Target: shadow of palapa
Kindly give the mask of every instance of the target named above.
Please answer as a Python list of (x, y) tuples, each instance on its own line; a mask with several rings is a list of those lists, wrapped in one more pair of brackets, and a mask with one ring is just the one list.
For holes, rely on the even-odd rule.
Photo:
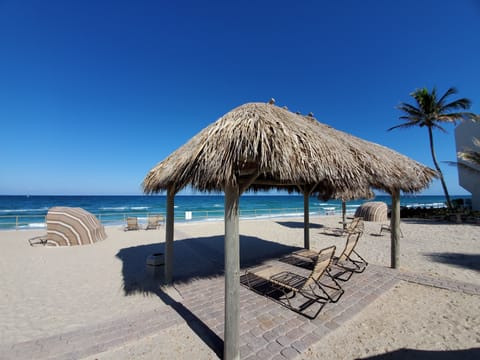
[[(276, 221), (277, 224), (287, 227), (292, 228), (304, 228), (304, 222), (296, 221)], [(324, 226), (320, 224), (310, 223), (309, 226), (310, 229), (323, 228)]]
[[(188, 326), (221, 358), (223, 351), (223, 340), (199, 318), (179, 301), (170, 296), (164, 281), (163, 266), (153, 269), (145, 264), (147, 257), (156, 253), (164, 253), (164, 242), (155, 244), (142, 245), (121, 249), (116, 255), (122, 262), (123, 289), (126, 296), (140, 293), (146, 295), (156, 295), (167, 305), (171, 306), (185, 321)], [(224, 275), (224, 236), (216, 236), (193, 238), (174, 241), (173, 277), (176, 284), (189, 283), (197, 279), (218, 277)], [(240, 235), (240, 267), (245, 268), (261, 264), (266, 261), (278, 258), (300, 248), (288, 246), (254, 237)]]
[(434, 253), (424, 254), (428, 257), (433, 261), (442, 263), (473, 270), (480, 271), (480, 254), (469, 254), (457, 253), (445, 252), (443, 253)]
[(358, 358), (358, 360), (404, 360), (408, 359), (429, 360), (472, 360), (480, 358), (480, 348), (470, 348), (471, 349), (437, 351), (433, 350), (402, 349), (397, 350), (383, 354), (362, 358)]

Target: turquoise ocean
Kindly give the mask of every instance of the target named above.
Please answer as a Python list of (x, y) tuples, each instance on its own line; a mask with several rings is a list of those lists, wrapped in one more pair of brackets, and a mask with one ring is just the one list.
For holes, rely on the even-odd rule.
[[(165, 214), (166, 199), (165, 195), (145, 195), (141, 196), (0, 196), (0, 230), (45, 228), (45, 217), (49, 208), (56, 206), (81, 207), (97, 216), (105, 226), (112, 226), (124, 224), (126, 217), (134, 216), (139, 218), (140, 223), (145, 222), (148, 215), (153, 214)], [(303, 196), (295, 195), (270, 195), (248, 194), (241, 197), (240, 202), (240, 218), (258, 218), (303, 216)], [(194, 221), (213, 221), (222, 220), (224, 215), (224, 195), (177, 195), (175, 199), (175, 222)], [(445, 207), (445, 196), (401, 196), (401, 206), (408, 207)], [(322, 201), (314, 197), (310, 197), (310, 211), (312, 215), (324, 215), (328, 213), (341, 213), (341, 201), (332, 200), (328, 201)], [(366, 201), (382, 201), (390, 205), (391, 201), (390, 196), (379, 196), (374, 199), (347, 202), (347, 213), (353, 214), (356, 208)], [(468, 196), (454, 196), (451, 198), (468, 198)]]

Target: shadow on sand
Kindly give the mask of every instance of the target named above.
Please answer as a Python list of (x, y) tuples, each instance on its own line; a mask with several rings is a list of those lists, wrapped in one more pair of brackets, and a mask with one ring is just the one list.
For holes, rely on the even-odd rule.
[[(304, 222), (294, 221), (276, 221), (277, 224), (287, 227), (292, 228), (304, 228)], [(320, 224), (310, 223), (309, 226), (310, 229), (323, 228), (324, 226)]]
[(404, 360), (408, 359), (429, 360), (469, 360), (480, 359), (480, 348), (472, 348), (470, 349), (437, 351), (429, 350), (401, 349), (387, 353), (359, 359), (357, 360)]
[(443, 253), (436, 253), (424, 254), (428, 257), (433, 261), (442, 263), (473, 270), (480, 271), (480, 254), (469, 254), (455, 253), (445, 252)]
[[(164, 283), (163, 266), (154, 272), (149, 271), (150, 267), (146, 267), (146, 260), (149, 255), (156, 253), (164, 253), (164, 243), (143, 245), (121, 249), (116, 255), (122, 262), (123, 288), (126, 296), (141, 293), (147, 295), (156, 295), (167, 305), (171, 306), (185, 321), (188, 326), (221, 358), (223, 354), (223, 340), (187, 308), (161, 288)], [(220, 276), (224, 274), (224, 235), (217, 236), (192, 238), (174, 241), (173, 277), (176, 284), (187, 283), (196, 279)], [(256, 265), (269, 260), (278, 258), (300, 248), (288, 246), (254, 237), (240, 235), (240, 267), (244, 268)]]

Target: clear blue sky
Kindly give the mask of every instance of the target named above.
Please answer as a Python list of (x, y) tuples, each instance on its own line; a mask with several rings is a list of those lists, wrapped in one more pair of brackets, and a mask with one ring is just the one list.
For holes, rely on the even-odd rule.
[[(313, 112), (317, 119), (356, 136), (387, 146), (429, 166), (433, 166), (430, 154), (426, 129), (385, 131), (399, 123), (397, 105), (402, 101), (411, 102), (409, 94), (417, 88), (436, 86), (442, 94), (449, 86), (457, 86), (460, 96), (473, 100), (472, 111), (480, 114), (480, 0), (439, 1), (431, 0), (373, 1), (369, 0), (309, 1), (96, 1), (0, 0), (0, 194), (141, 194), (141, 181), (150, 169), (202, 129), (230, 110), (246, 102), (266, 102), (273, 96), (279, 105), (304, 113)], [(437, 154), (440, 161), (456, 160), (454, 126), (447, 126), (449, 134), (435, 133)], [(467, 194), (459, 187), (456, 169), (442, 164), (451, 194)], [(443, 194), (436, 181), (425, 194)]]

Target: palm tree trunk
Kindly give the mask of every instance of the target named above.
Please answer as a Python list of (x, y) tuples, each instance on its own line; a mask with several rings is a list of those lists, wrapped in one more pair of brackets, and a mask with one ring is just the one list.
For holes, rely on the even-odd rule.
[(428, 127), (429, 138), (430, 142), (430, 148), (433, 162), (436, 169), (439, 175), (439, 178), (441, 182), (446, 199), (448, 209), (452, 209), (452, 206), (450, 198), (446, 184), (444, 179), (443, 174), (437, 161), (434, 149), (433, 135), (431, 127)]

